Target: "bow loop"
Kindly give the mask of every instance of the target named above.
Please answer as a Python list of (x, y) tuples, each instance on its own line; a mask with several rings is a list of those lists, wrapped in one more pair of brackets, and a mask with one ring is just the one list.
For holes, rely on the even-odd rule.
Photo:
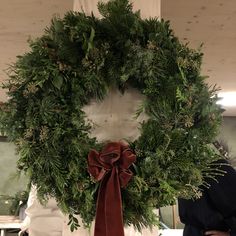
[(133, 175), (132, 171), (128, 170), (124, 170), (123, 168), (119, 174), (120, 185), (122, 189), (123, 188), (126, 187), (128, 183), (131, 179)]

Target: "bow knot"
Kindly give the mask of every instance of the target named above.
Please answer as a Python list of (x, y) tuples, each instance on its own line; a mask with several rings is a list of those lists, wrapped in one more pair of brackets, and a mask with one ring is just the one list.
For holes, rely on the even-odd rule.
[(89, 172), (93, 177), (96, 181), (100, 181), (107, 173), (107, 172), (111, 171), (114, 167), (118, 169), (119, 176), (122, 176), (120, 184), (121, 184), (121, 187), (125, 187), (133, 175), (131, 171), (128, 169), (136, 159), (136, 156), (128, 146), (122, 143), (118, 143), (114, 142), (113, 143), (109, 143), (104, 147), (100, 153), (99, 153), (95, 150), (91, 150), (88, 157), (88, 165), (89, 163), (88, 170)]

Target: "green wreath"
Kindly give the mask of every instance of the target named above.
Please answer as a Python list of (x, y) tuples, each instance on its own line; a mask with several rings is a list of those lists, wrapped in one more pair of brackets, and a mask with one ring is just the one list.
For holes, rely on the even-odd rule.
[(79, 213), (88, 228), (94, 218), (98, 184), (92, 181), (87, 171), (86, 161), (90, 148), (100, 149), (103, 144), (97, 142), (95, 138), (89, 138), (90, 127), (85, 121), (85, 115), (82, 109), (92, 98), (102, 100), (111, 86), (115, 86), (124, 92), (128, 86), (138, 89), (146, 98), (139, 112), (145, 111), (150, 120), (141, 123), (141, 136), (129, 145), (136, 152), (137, 160), (133, 168), (134, 176), (126, 188), (122, 190), (123, 207), (125, 224), (134, 226), (139, 229), (145, 226), (153, 226), (157, 222), (153, 209), (173, 203), (177, 197), (192, 198), (199, 194), (201, 190), (199, 186), (204, 185), (204, 176), (214, 177), (215, 173), (210, 163), (220, 157), (211, 145), (217, 134), (221, 119), (221, 110), (217, 104), (216, 88), (210, 89), (205, 82), (205, 77), (200, 75), (202, 55), (200, 51), (190, 49), (175, 37), (167, 21), (155, 19), (142, 20), (138, 12), (132, 13), (132, 6), (128, 0), (112, 0), (107, 3), (99, 3), (98, 7), (103, 19), (98, 19), (93, 16), (87, 16), (83, 13), (68, 12), (63, 19), (55, 18), (43, 36), (30, 43), (31, 51), (20, 57), (12, 67), (9, 83), (4, 86), (8, 89), (9, 100), (1, 106), (1, 128), (16, 145), (19, 153), (18, 169), (27, 173), (31, 182), (37, 186), (39, 197), (45, 199), (50, 196), (55, 198), (63, 212), (70, 214), (70, 222), (72, 230), (79, 226), (74, 215)]

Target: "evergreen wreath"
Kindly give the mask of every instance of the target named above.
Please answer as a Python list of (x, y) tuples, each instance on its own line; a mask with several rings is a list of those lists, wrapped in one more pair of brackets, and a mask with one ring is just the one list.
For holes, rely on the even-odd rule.
[(143, 20), (138, 12), (132, 12), (132, 5), (128, 0), (112, 0), (107, 3), (99, 3), (98, 8), (103, 18), (99, 19), (92, 15), (88, 16), (83, 13), (68, 12), (63, 19), (54, 18), (42, 37), (30, 42), (31, 51), (19, 57), (9, 73), (10, 79), (4, 87), (8, 89), (9, 100), (1, 105), (1, 128), (16, 145), (19, 153), (18, 169), (27, 173), (31, 182), (37, 186), (39, 197), (46, 200), (48, 196), (55, 198), (63, 212), (70, 215), (70, 222), (72, 231), (79, 226), (75, 216), (79, 213), (85, 226), (89, 227), (94, 218), (98, 186), (90, 177), (87, 171), (87, 156), (91, 148), (101, 149), (103, 144), (97, 142), (96, 138), (89, 138), (90, 127), (85, 121), (85, 115), (82, 109), (92, 98), (102, 100), (111, 86), (116, 87), (123, 93), (129, 85), (136, 88), (146, 97), (145, 101), (136, 114), (144, 111), (150, 118), (141, 124), (141, 136), (129, 145), (136, 152), (137, 160), (133, 167), (134, 176), (126, 188), (122, 190), (124, 221), (127, 226), (132, 224), (139, 230), (145, 226), (151, 227), (157, 223), (153, 209), (173, 203), (177, 197), (190, 198), (198, 196), (201, 191), (201, 186), (205, 184), (204, 177), (214, 177), (217, 173), (210, 163), (220, 157), (211, 144), (215, 140), (221, 121), (221, 110), (217, 103), (216, 88), (208, 86), (200, 73), (202, 58), (200, 50), (190, 49), (187, 44), (182, 44), (174, 35), (168, 22), (154, 18)]

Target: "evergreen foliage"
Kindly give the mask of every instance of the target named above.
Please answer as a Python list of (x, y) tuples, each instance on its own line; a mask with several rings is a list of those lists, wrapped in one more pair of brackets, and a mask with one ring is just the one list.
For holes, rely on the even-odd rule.
[(87, 171), (87, 156), (91, 148), (100, 148), (102, 144), (93, 139), (89, 138), (90, 126), (85, 123), (85, 113), (81, 110), (92, 98), (103, 99), (110, 87), (115, 86), (123, 92), (129, 86), (136, 88), (147, 98), (137, 114), (143, 111), (150, 117), (148, 121), (142, 123), (140, 138), (130, 144), (137, 156), (137, 161), (133, 167), (134, 176), (126, 188), (122, 190), (124, 220), (127, 225), (133, 224), (138, 230), (145, 226), (152, 226), (156, 224), (156, 218), (153, 209), (173, 203), (177, 197), (191, 198), (199, 195), (206, 176), (214, 176), (218, 172), (209, 164), (220, 157), (210, 144), (215, 140), (221, 120), (221, 110), (217, 104), (216, 88), (209, 88), (200, 72), (202, 59), (202, 53), (183, 44), (174, 35), (168, 22), (154, 18), (146, 20), (140, 18), (139, 12), (132, 13), (132, 6), (128, 0), (112, 0), (107, 3), (100, 3), (98, 6), (103, 18), (99, 19), (93, 16), (87, 16), (83, 13), (68, 12), (63, 19), (54, 18), (42, 37), (30, 42), (31, 51), (19, 57), (16, 63), (11, 67), (10, 80), (4, 87), (8, 89), (9, 101), (1, 105), (1, 128), (16, 145), (19, 153), (18, 169), (27, 173), (32, 183), (38, 187), (39, 198), (46, 199), (50, 196), (55, 198), (63, 212), (70, 215), (70, 223), (73, 231), (78, 225), (75, 215), (80, 214), (86, 227), (89, 227), (94, 218), (98, 184), (92, 181)]

